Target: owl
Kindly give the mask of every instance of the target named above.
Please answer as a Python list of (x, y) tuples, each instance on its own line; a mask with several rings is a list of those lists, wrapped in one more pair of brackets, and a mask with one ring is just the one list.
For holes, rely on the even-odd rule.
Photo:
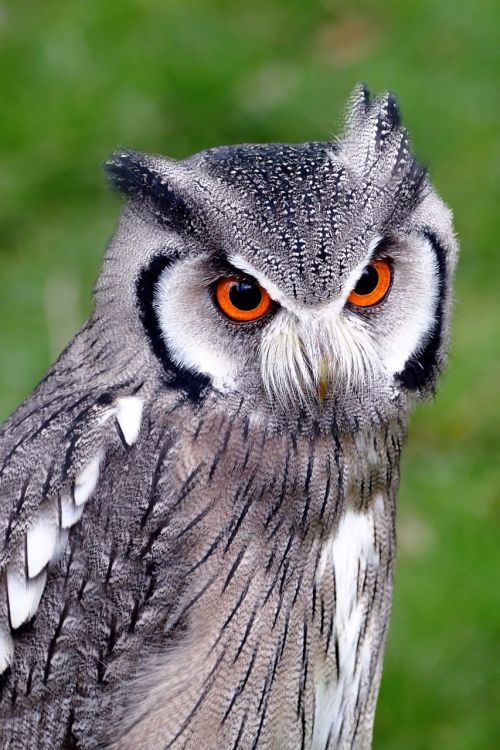
[(362, 84), (353, 91), (341, 137), (330, 142), (215, 147), (182, 161), (121, 150), (105, 165), (113, 186), (127, 197), (123, 213), (103, 260), (91, 316), (35, 390), (0, 429), (0, 672), (0, 747), (7, 749), (199, 750), (338, 750), (370, 748), (392, 594), (395, 545), (395, 506), (401, 450), (412, 405), (433, 391), (445, 362), (450, 328), (451, 287), (456, 248), (450, 213), (415, 160), (393, 94), (372, 98)]

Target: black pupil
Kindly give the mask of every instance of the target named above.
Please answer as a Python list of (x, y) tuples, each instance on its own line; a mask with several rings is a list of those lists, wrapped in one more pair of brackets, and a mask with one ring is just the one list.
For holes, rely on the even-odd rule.
[(357, 295), (364, 296), (371, 294), (376, 288), (379, 280), (379, 276), (378, 272), (374, 266), (370, 265), (365, 268), (354, 289), (354, 291)]
[(262, 298), (261, 290), (256, 284), (246, 281), (237, 281), (231, 287), (229, 293), (229, 297), (232, 304), (238, 309), (244, 311), (251, 311), (258, 307)]

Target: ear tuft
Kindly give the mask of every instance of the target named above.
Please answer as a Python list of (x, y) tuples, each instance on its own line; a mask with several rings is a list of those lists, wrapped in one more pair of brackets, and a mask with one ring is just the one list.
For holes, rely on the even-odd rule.
[(344, 128), (346, 132), (360, 127), (370, 107), (371, 99), (369, 90), (363, 82), (359, 82), (355, 87), (350, 97), (346, 108)]
[(143, 192), (147, 177), (148, 170), (143, 155), (135, 151), (123, 149), (115, 152), (104, 164), (104, 170), (113, 188), (129, 196)]
[(399, 102), (397, 98), (393, 93), (389, 93), (386, 98), (386, 113), (387, 121), (393, 126), (391, 127), (397, 128), (401, 126), (401, 115), (400, 111)]
[(371, 98), (365, 84), (358, 84), (351, 95), (346, 112), (344, 132), (337, 141), (336, 153), (350, 173), (357, 178), (365, 191), (375, 185), (376, 191), (392, 194), (393, 217), (398, 213), (405, 215), (415, 207), (426, 194), (428, 183), (426, 170), (415, 160), (407, 133), (401, 122), (401, 114), (397, 97), (392, 92)]
[(363, 175), (378, 167), (381, 174), (390, 175), (394, 173), (415, 173), (418, 169), (411, 151), (411, 145), (406, 131), (402, 124), (398, 98), (390, 92), (372, 99), (365, 84), (358, 84), (351, 95), (347, 108), (344, 133), (339, 140), (339, 145), (354, 170)]
[(403, 131), (399, 103), (397, 97), (390, 92), (372, 99), (367, 88), (364, 84), (358, 84), (352, 93), (348, 103), (345, 121), (345, 138), (354, 135), (358, 140), (361, 136), (375, 141), (379, 149), (384, 147), (388, 141), (390, 136), (395, 136), (398, 131)]
[(112, 187), (132, 199), (146, 201), (159, 221), (179, 231), (191, 228), (190, 212), (186, 202), (174, 182), (166, 175), (168, 160), (155, 157), (131, 150), (121, 149), (113, 154), (104, 164), (104, 170), (111, 183)]

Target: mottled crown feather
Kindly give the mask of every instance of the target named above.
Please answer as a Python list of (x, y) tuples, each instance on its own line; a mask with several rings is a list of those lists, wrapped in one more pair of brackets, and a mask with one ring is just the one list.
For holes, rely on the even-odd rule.
[[(234, 146), (211, 149), (182, 162), (125, 149), (118, 150), (103, 165), (113, 187), (134, 200), (147, 201), (158, 221), (177, 230), (192, 229), (194, 192), (196, 208), (201, 209), (198, 188), (204, 183), (209, 203), (214, 185), (207, 186), (208, 175), (223, 179), (227, 186), (238, 181), (239, 172), (242, 168), (251, 183), (262, 182), (262, 166), (267, 163), (271, 175), (285, 164), (289, 181), (302, 180), (305, 173), (312, 179), (323, 179), (325, 160), (333, 171), (335, 162), (346, 169), (354, 188), (371, 196), (370, 203), (377, 194), (385, 193), (392, 206), (391, 217), (397, 220), (398, 216), (412, 210), (424, 196), (427, 183), (427, 172), (414, 158), (406, 129), (402, 125), (398, 101), (394, 94), (388, 93), (372, 99), (365, 84), (358, 84), (351, 95), (346, 110), (343, 133), (332, 142), (290, 145), (278, 144)], [(274, 181), (265, 179), (262, 189), (273, 190)], [(192, 168), (201, 180), (196, 188), (192, 183)], [(291, 188), (287, 185), (285, 193)]]

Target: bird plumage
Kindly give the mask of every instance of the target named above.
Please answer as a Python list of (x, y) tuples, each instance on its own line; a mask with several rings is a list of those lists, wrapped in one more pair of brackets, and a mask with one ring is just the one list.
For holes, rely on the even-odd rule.
[[(414, 160), (392, 95), (370, 100), (364, 87), (353, 93), (343, 137), (333, 143), (251, 145), (213, 149), (179, 163), (122, 150), (106, 166), (112, 181), (129, 198), (95, 288), (95, 311), (38, 387), (0, 429), (0, 528), (3, 532), (0, 569), (4, 584), (0, 598), (1, 743), (4, 748), (149, 748), (286, 748), (369, 748), (392, 592), (395, 500), (408, 413), (417, 399), (432, 391), (446, 358), (455, 247), (449, 213)], [(234, 274), (266, 289), (274, 303), (268, 315), (251, 323), (234, 323), (216, 305), (216, 280)], [(371, 308), (353, 308), (348, 296), (374, 257), (387, 259), (393, 277), (385, 300)]]

